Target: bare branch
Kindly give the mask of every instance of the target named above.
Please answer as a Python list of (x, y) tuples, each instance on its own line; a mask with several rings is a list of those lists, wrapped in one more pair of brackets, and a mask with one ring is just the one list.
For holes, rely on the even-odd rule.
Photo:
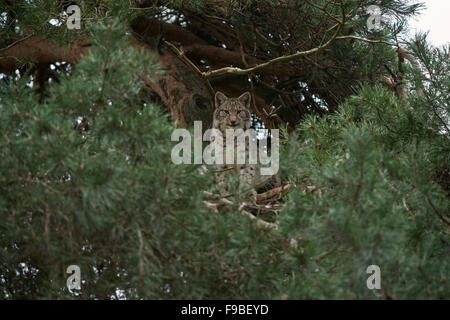
[(203, 73), (205, 77), (212, 77), (224, 74), (228, 74), (245, 75), (259, 70), (267, 67), (276, 63), (290, 60), (301, 56), (305, 56), (310, 54), (315, 53), (327, 47), (336, 37), (342, 25), (338, 24), (333, 27), (337, 27), (337, 29), (333, 36), (325, 43), (314, 48), (309, 50), (299, 52), (289, 55), (281, 56), (247, 69), (243, 69), (235, 67), (227, 67), (219, 69), (206, 72)]

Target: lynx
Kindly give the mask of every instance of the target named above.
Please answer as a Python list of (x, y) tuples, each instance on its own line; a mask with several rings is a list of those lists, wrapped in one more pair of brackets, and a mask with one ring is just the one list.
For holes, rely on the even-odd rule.
[[(232, 190), (238, 190), (240, 195), (255, 194), (257, 186), (262, 184), (270, 178), (259, 174), (259, 164), (249, 164), (248, 158), (249, 152), (249, 138), (241, 139), (245, 144), (245, 148), (246, 160), (244, 164), (237, 164), (236, 160), (234, 164), (222, 164), (216, 165), (216, 179), (220, 192), (224, 194), (232, 193), (228, 188), (234, 176), (234, 181), (239, 184)], [(219, 91), (215, 95), (215, 107), (213, 123), (212, 127), (219, 130), (222, 134), (224, 140), (222, 145), (226, 146), (225, 138), (227, 129), (232, 129), (234, 130), (241, 129), (245, 131), (250, 128), (251, 122), (250, 103), (251, 97), (249, 91), (236, 98), (229, 98)], [(237, 145), (235, 145), (235, 156), (237, 153)]]

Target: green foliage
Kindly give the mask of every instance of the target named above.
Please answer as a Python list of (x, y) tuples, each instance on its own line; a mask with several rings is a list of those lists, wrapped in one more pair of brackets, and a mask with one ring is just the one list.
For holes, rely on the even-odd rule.
[[(450, 167), (449, 157), (450, 146), (448, 134), (440, 132), (442, 128), (434, 117), (429, 117), (431, 107), (427, 104), (419, 104), (417, 98), (411, 95), (409, 103), (402, 103), (390, 92), (378, 87), (366, 88), (342, 106), (339, 113), (321, 118), (310, 116), (300, 127), (287, 145), (282, 163), (288, 172), (298, 172), (290, 179), (305, 180), (316, 188), (312, 191), (294, 191), (289, 194), (287, 205), (282, 215), (282, 233), (297, 240), (305, 262), (302, 272), (303, 277), (290, 288), (288, 295), (294, 298), (412, 298), (417, 299), (432, 298), (449, 299), (450, 257), (450, 204), (448, 191), (436, 181), (435, 176), (438, 171)], [(366, 288), (366, 268), (372, 264), (380, 266), (382, 277), (382, 290), (372, 292)], [(307, 285), (302, 282), (303, 278), (310, 278)]]
[(71, 42), (79, 36), (88, 34), (91, 26), (99, 21), (108, 21), (109, 17), (114, 17), (122, 22), (129, 22), (139, 13), (138, 10), (132, 9), (136, 6), (130, 1), (124, 1), (106, 0), (102, 1), (100, 6), (97, 0), (82, 0), (74, 1), (71, 3), (79, 6), (81, 15), (81, 29), (77, 29), (59, 28), (66, 24), (68, 19), (72, 14), (65, 12), (71, 2), (59, 0), (41, 0), (29, 1), (25, 0), (9, 1), (3, 1), (0, 5), (0, 12), (8, 11), (9, 16), (4, 15), (0, 22), (5, 41), (9, 37), (26, 36), (30, 34), (36, 34), (50, 38), (54, 41), (63, 42)]
[[(92, 51), (80, 61), (71, 75), (61, 77), (59, 83), (51, 83), (47, 97), (42, 103), (26, 83), (27, 79), (17, 80), (9, 79), (1, 85), (1, 122), (2, 141), (0, 151), (1, 166), (0, 171), (0, 230), (0, 285), (2, 298), (118, 298), (124, 295), (128, 298), (175, 298), (272, 297), (275, 280), (284, 274), (277, 264), (285, 254), (278, 244), (284, 240), (278, 237), (266, 241), (268, 237), (243, 216), (232, 214), (214, 215), (202, 203), (202, 191), (213, 188), (209, 174), (199, 175), (198, 167), (174, 165), (170, 158), (171, 142), (169, 137), (175, 128), (158, 106), (143, 101), (140, 71), (152, 72), (156, 79), (160, 72), (155, 62), (144, 53), (129, 47), (122, 24), (112, 23), (96, 27)], [(67, 292), (65, 270), (71, 264), (80, 265), (83, 283), (81, 292)]]
[[(163, 278), (153, 279), (152, 275), (165, 254), (171, 255), (173, 243), (169, 241), (174, 230), (181, 230), (187, 212), (205, 213), (199, 206), (199, 193), (195, 191), (204, 183), (204, 179), (195, 178), (195, 188), (186, 176), (194, 177), (195, 173), (192, 169), (172, 165), (170, 159), (170, 134), (174, 128), (157, 106), (142, 102), (140, 91), (143, 87), (138, 70), (154, 70), (155, 78), (159, 71), (153, 60), (146, 54), (130, 47), (124, 39), (124, 30), (117, 24), (98, 27), (95, 48), (80, 62), (72, 75), (61, 79), (59, 84), (52, 85), (45, 103), (39, 103), (24, 81), (2, 85), (1, 106), (2, 110), (1, 183), (1, 219), (2, 273), (5, 297), (64, 297), (68, 292), (64, 288), (65, 268), (70, 264), (79, 264), (88, 280), (84, 297), (109, 298), (121, 282), (142, 294), (142, 286), (158, 295)], [(15, 278), (15, 270), (19, 263), (26, 263), (28, 268), (36, 268), (38, 274), (23, 289), (11, 287), (11, 277)], [(88, 128), (82, 128), (81, 118), (87, 119)]]
[[(105, 22), (87, 23), (82, 31), (90, 36), (92, 48), (67, 74), (60, 73), (59, 81), (50, 82), (46, 98), (40, 99), (28, 74), (3, 77), (0, 84), (0, 282), (0, 299), (26, 298), (145, 299), (280, 299), (359, 299), (450, 298), (450, 228), (448, 179), (450, 170), (448, 48), (429, 48), (421, 36), (409, 47), (425, 73), (409, 68), (404, 82), (412, 94), (403, 102), (392, 93), (375, 85), (363, 86), (333, 114), (308, 117), (283, 141), (280, 163), (283, 174), (295, 187), (283, 198), (279, 232), (273, 233), (258, 229), (250, 219), (237, 213), (237, 206), (227, 212), (213, 213), (203, 204), (203, 191), (214, 189), (211, 173), (201, 173), (196, 165), (173, 165), (170, 156), (173, 144), (170, 140), (174, 125), (160, 106), (148, 100), (141, 76), (151, 74), (155, 80), (164, 75), (153, 57), (131, 46), (128, 40), (128, 1), (102, 1), (104, 11), (95, 14)], [(342, 42), (333, 49), (344, 59), (352, 54), (360, 58), (373, 46), (373, 55), (354, 61), (355, 72), (368, 73), (383, 60), (396, 58), (392, 50), (364, 43), (351, 45)], [(68, 292), (66, 268), (72, 264), (81, 266), (82, 291)], [(366, 268), (373, 264), (381, 266), (382, 290), (368, 290)], [(38, 31), (54, 39), (65, 39), (65, 35), (48, 26)], [(49, 16), (31, 10), (22, 13), (34, 20), (45, 21)], [(399, 1), (382, 1), (398, 10), (415, 10)], [(117, 20), (106, 19), (106, 12), (116, 13)], [(22, 2), (15, 2), (15, 12), (20, 12)], [(200, 6), (196, 0), (185, 4)], [(423, 95), (418, 92), (422, 83)]]

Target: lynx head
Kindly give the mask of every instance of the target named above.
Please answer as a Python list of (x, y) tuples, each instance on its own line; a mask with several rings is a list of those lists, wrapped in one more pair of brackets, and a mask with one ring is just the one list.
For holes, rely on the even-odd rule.
[(220, 92), (215, 93), (215, 107), (213, 123), (213, 128), (218, 129), (225, 135), (226, 129), (243, 129), (244, 131), (250, 128), (250, 120), (251, 116), (250, 111), (250, 93), (246, 92), (237, 98), (229, 98)]

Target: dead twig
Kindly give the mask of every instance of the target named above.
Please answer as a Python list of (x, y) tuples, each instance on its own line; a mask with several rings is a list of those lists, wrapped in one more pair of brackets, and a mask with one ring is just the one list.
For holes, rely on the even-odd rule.
[(292, 185), (288, 183), (288, 184), (278, 187), (272, 189), (263, 193), (259, 194), (256, 195), (256, 200), (258, 201), (262, 201), (267, 200), (273, 198), (278, 195), (292, 187)]

